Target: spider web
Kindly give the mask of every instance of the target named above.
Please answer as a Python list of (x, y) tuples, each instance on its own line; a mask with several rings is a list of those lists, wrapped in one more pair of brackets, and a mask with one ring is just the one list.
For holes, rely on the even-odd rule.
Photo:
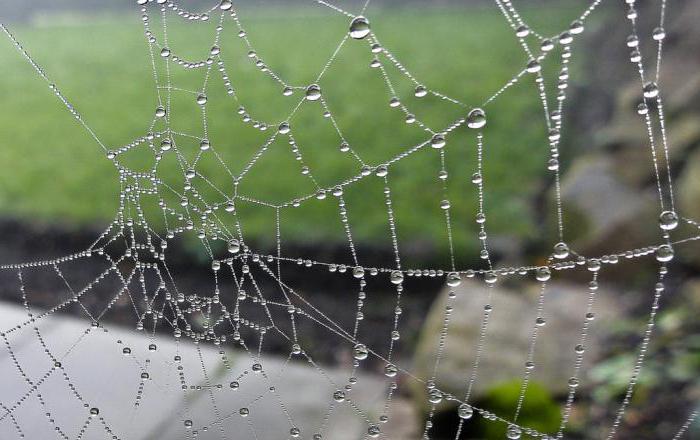
[[(13, 280), (25, 306), (24, 316), (4, 325), (1, 335), (9, 355), (2, 363), (6, 379), (22, 382), (25, 392), (1, 397), (3, 438), (24, 438), (28, 423), (45, 424), (49, 436), (67, 439), (96, 438), (128, 439), (143, 436), (129, 427), (142, 411), (167, 411), (164, 401), (184, 395), (185, 407), (167, 416), (172, 435), (182, 438), (343, 438), (335, 419), (342, 413), (359, 420), (367, 438), (387, 438), (382, 428), (392, 417), (392, 399), (406, 380), (421, 383), (429, 410), (421, 435), (430, 439), (437, 409), (449, 402), (461, 418), (454, 439), (474, 417), (506, 426), (508, 438), (563, 438), (577, 397), (588, 334), (593, 323), (599, 275), (622, 259), (658, 259), (658, 279), (627, 390), (608, 429), (607, 440), (616, 437), (644, 364), (674, 247), (699, 239), (700, 235), (673, 240), (669, 234), (680, 222), (700, 229), (697, 223), (676, 214), (659, 76), (664, 38), (665, 0), (661, 1), (658, 27), (651, 36), (656, 47), (656, 59), (644, 60), (638, 48), (648, 36), (638, 34), (634, 1), (626, 1), (631, 61), (639, 73), (640, 115), (646, 126), (658, 193), (660, 243), (600, 256), (582, 256), (566, 244), (559, 177), (560, 145), (573, 43), (585, 30), (585, 22), (603, 0), (595, 0), (562, 33), (547, 37), (530, 28), (510, 0), (494, 0), (529, 62), (515, 67), (513, 77), (476, 104), (446, 95), (415, 77), (383, 43), (365, 16), (369, 1), (353, 13), (321, 0), (314, 2), (347, 18), (348, 29), (317, 75), (306, 84), (293, 85), (262, 59), (231, 1), (223, 0), (205, 11), (191, 12), (172, 2), (138, 0), (150, 58), (157, 99), (155, 116), (141, 137), (119, 147), (106, 145), (4, 24), (1, 28), (62, 103), (102, 149), (119, 172), (119, 208), (114, 220), (89, 248), (57, 259), (3, 265), (0, 269)], [(539, 96), (549, 141), (549, 155), (543, 165), (553, 174), (558, 239), (547, 262), (542, 266), (498, 267), (492, 263), (488, 235), (485, 159), (489, 108), (512, 87), (525, 81), (533, 84)], [(504, 279), (530, 277), (541, 285), (516, 408), (509, 414), (498, 414), (475, 405), (472, 398), (484, 354), (497, 348), (489, 344), (489, 324), (498, 313), (488, 292), (482, 316), (473, 363), (465, 370), (464, 393), (456, 396), (438, 387), (440, 366), (444, 360), (457, 288), (467, 277), (485, 285), (487, 292)], [(580, 337), (570, 345), (575, 354), (558, 432), (544, 433), (518, 422), (535, 366), (535, 346), (544, 321), (547, 287), (551, 278), (573, 270), (590, 274), (587, 309), (581, 311)], [(372, 163), (348, 139), (334, 113), (323, 80), (348, 45), (361, 45), (369, 55), (370, 68), (383, 79), (391, 106), (404, 114), (405, 122), (421, 132), (422, 141)], [(436, 181), (441, 194), (434, 202), (443, 219), (450, 261), (442, 268), (407, 268), (403, 263), (392, 186), (392, 169), (417, 156), (422, 163), (437, 155)], [(400, 343), (402, 294), (415, 278), (441, 278), (450, 289), (431, 376), (421, 378), (395, 359), (395, 347)], [(448, 187), (455, 178), (447, 172), (451, 138), (461, 131), (471, 139), (474, 167), (470, 172), (476, 195), (473, 213), (483, 266), (464, 269), (456, 261), (453, 228), (459, 221), (453, 213), (454, 195)], [(341, 228), (348, 244), (349, 260), (321, 261), (283, 253), (284, 227), (297, 212), (319, 203), (337, 206)], [(373, 178), (379, 184), (394, 266), (368, 266), (356, 248), (352, 225), (364, 216), (346, 202), (346, 192)], [(268, 77), (290, 103), (287, 117), (272, 123), (252, 112), (235, 84), (235, 74), (223, 57), (229, 44), (241, 45), (260, 74)], [(297, 138), (296, 117), (308, 107), (331, 123), (349, 174), (341, 180), (327, 184), (304, 154), (305, 144)], [(268, 154), (285, 147), (314, 190), (293, 190), (295, 195), (282, 201), (258, 195), (244, 183)], [(358, 307), (340, 317), (315, 305), (284, 274), (291, 266), (312, 276), (321, 269), (355, 286)], [(210, 135), (207, 102), (220, 94), (229, 98), (246, 130), (258, 131), (263, 139), (250, 157), (228, 157), (225, 140)], [(199, 243), (211, 264), (211, 291), (193, 293), (178, 283), (167, 257), (169, 244), (188, 237)], [(299, 426), (291, 403), (300, 396), (285, 379), (300, 367), (315, 372), (327, 406), (312, 426)], [(384, 348), (364, 343), (362, 328), (364, 307), (376, 283), (395, 289), (395, 304), (385, 314), (391, 325)], [(313, 343), (301, 333), (303, 321), (321, 328), (354, 354), (342, 376), (325, 368), (315, 360)], [(216, 26), (202, 59), (185, 59), (169, 41), (169, 23), (173, 20)], [(433, 96), (461, 114), (433, 129), (401, 94), (392, 73), (411, 84), (417, 99)], [(261, 253), (248, 241), (244, 228), (245, 210), (262, 210), (273, 220), (276, 254)], [(118, 302), (133, 308), (133, 325), (151, 340), (146, 348), (129, 341), (130, 334), (104, 326), (104, 319)], [(82, 394), (82, 380), (71, 375), (71, 364), (87, 361), (105, 389), (128, 388), (125, 399)], [(63, 309), (78, 309), (90, 324), (69, 341), (52, 338), (51, 321)], [(362, 370), (371, 359), (385, 365), (380, 405), (355, 396), (365, 382), (377, 386)], [(100, 374), (118, 362), (136, 371), (134, 384), (112, 384)], [(31, 292), (42, 288), (64, 293), (50, 310), (39, 310), (32, 306)], [(200, 129), (180, 128), (175, 119), (182, 103), (201, 113)], [(196, 90), (178, 86), (173, 79), (176, 68), (199, 74), (200, 85)], [(91, 359), (91, 344), (116, 345), (121, 360)], [(204, 421), (190, 415), (190, 403), (200, 394), (211, 403), (210, 417)], [(101, 269), (89, 279), (79, 281), (66, 274), (87, 262)], [(548, 91), (542, 65), (545, 60), (558, 66), (555, 94)], [(231, 182), (227, 188), (202, 171), (202, 163), (214, 164)], [(285, 348), (288, 357), (279, 362), (263, 356), (270, 341)], [(266, 418), (288, 421), (284, 432), (266, 432)], [(53, 286), (34, 286), (31, 281), (37, 275), (56, 279)], [(674, 437), (679, 439), (697, 416), (693, 412)], [(29, 364), (22, 353), (29, 339), (35, 352)], [(235, 406), (223, 402), (223, 393), (236, 393)], [(203, 347), (221, 346), (216, 357), (207, 356)], [(224, 378), (213, 373), (224, 369)]]

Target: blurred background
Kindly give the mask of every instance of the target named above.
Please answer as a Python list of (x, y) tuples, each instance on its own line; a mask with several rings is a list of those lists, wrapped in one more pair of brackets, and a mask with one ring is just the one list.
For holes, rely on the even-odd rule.
[[(601, 256), (659, 243), (656, 187), (644, 123), (636, 112), (642, 90), (625, 41), (630, 31), (623, 2), (604, 2), (586, 22), (586, 31), (574, 42), (559, 161), (567, 243), (583, 256)], [(0, 264), (51, 258), (87, 248), (112, 220), (118, 207), (119, 181), (113, 164), (53, 95), (7, 37), (0, 44), (0, 144)], [(117, 148), (145, 134), (157, 105), (150, 59), (136, 3), (89, 0), (0, 0), (0, 17), (76, 107), (106, 146)], [(528, 61), (497, 6), (489, 1), (374, 1), (366, 13), (379, 40), (425, 85), (475, 107), (518, 73)], [(488, 106), (485, 134), (484, 173), (490, 250), (496, 266), (544, 265), (557, 238), (552, 172), (547, 169), (547, 135), (535, 81), (526, 77)], [(652, 342), (619, 438), (671, 438), (700, 400), (700, 251), (692, 241), (676, 249)], [(626, 389), (651, 306), (657, 263), (652, 257), (620, 262), (600, 274), (599, 309), (569, 429), (570, 438), (600, 438), (608, 429)], [(678, 210), (683, 217), (700, 220), (700, 2), (669, 1), (661, 78)], [(321, 83), (325, 99), (353, 149), (370, 163), (379, 163), (424, 140), (424, 131), (403, 123), (404, 115), (388, 105), (391, 96), (364, 45), (347, 44)], [(321, 69), (346, 31), (348, 18), (310, 1), (241, 2), (235, 5), (248, 36), (265, 62), (292, 84), (306, 84)], [(577, 339), (590, 276), (583, 269), (556, 273), (548, 297), (551, 319), (536, 348), (542, 363), (531, 383), (519, 421), (543, 432), (556, 432), (573, 356), (559, 354)], [(444, 223), (438, 156), (429, 150), (392, 166), (391, 183), (402, 262), (409, 268), (448, 267), (449, 256)], [(538, 291), (534, 278), (500, 281), (495, 300), (503, 313), (494, 325), (490, 350), (473, 401), (507, 419), (517, 401)], [(429, 374), (447, 294), (439, 277), (413, 277), (404, 292), (398, 362), (421, 375)], [(459, 129), (449, 137), (447, 154), (457, 267), (484, 267), (474, 220), (477, 195), (470, 180), (477, 164), (473, 134)], [(335, 203), (313, 203), (281, 220), (283, 255), (321, 261), (350, 263), (347, 243)], [(357, 252), (367, 267), (391, 267), (393, 256), (380, 179), (350, 187), (345, 196)], [(318, 107), (304, 106), (294, 118), (294, 134), (322, 187), (357, 173), (357, 164), (339, 152), (337, 135)], [(241, 170), (268, 135), (243, 123), (219, 78), (210, 87), (207, 106), (210, 136), (231, 169)], [(240, 40), (230, 31), (221, 43), (229, 70), (248, 111), (263, 120), (278, 121), (289, 111), (279, 85), (258, 71)], [(456, 394), (474, 354), (471, 341), (476, 341), (483, 298), (478, 283), (464, 282), (457, 308), (439, 383)], [(316, 191), (291, 154), (274, 146), (241, 183), (242, 194), (278, 202)], [(285, 271), (289, 283), (304, 290), (307, 300), (341, 323), (351, 325), (358, 295), (349, 278), (291, 265)], [(168, 248), (168, 258), (182, 286), (194, 291), (209, 286), (208, 257), (195, 237), (185, 237)], [(524, 19), (542, 35), (557, 35), (589, 5), (578, 1), (516, 2)], [(397, 292), (379, 283), (369, 287), (362, 326), (367, 346), (386, 346)], [(424, 389), (406, 380), (394, 399), (393, 438), (419, 438), (427, 408)], [(396, 70), (387, 69), (399, 96), (427, 124), (437, 129), (462, 116), (464, 109), (436, 98), (415, 99), (412, 84)], [(172, 19), (168, 23), (170, 46), (185, 58), (197, 59), (208, 51), (214, 26)], [(276, 252), (274, 210), (245, 205), (239, 211), (250, 244), (262, 254)], [(328, 368), (347, 366), (351, 347), (341, 348), (325, 329), (300, 321), (299, 332)], [(28, 274), (28, 299), (39, 310), (58, 303), (55, 274)], [(650, 37), (659, 20), (659, 1), (638, 1), (643, 55), (651, 67), (656, 45)], [(22, 295), (11, 272), (0, 286), (4, 327), (13, 324)], [(476, 418), (466, 426), (460, 438), (504, 438), (505, 427)], [(432, 439), (454, 438), (456, 410), (446, 403), (439, 407)], [(118, 303), (105, 317), (105, 324), (125, 332), (135, 325), (130, 303)], [(182, 104), (173, 123), (183, 132), (202, 132), (198, 108)], [(221, 188), (231, 187), (228, 176), (214, 161), (201, 163), (201, 173)], [(173, 84), (197, 90), (200, 75), (174, 69)], [(92, 278), (97, 269), (87, 262), (65, 271), (71, 281)], [(558, 66), (554, 55), (542, 65), (553, 98)], [(697, 227), (683, 222), (672, 238), (697, 236)], [(287, 348), (270, 340), (265, 350), (271, 356), (287, 355)], [(76, 307), (60, 313), (66, 330), (80, 313)], [(384, 364), (368, 362), (365, 373), (374, 381)], [(182, 180), (181, 171), (164, 169), (164, 180)], [(198, 11), (212, 2), (184, 1), (183, 6)], [(144, 430), (148, 438), (166, 438), (165, 429)], [(358, 11), (362, 4), (343, 1), (345, 10)], [(111, 293), (94, 293), (95, 308)], [(700, 435), (696, 422), (688, 438)]]

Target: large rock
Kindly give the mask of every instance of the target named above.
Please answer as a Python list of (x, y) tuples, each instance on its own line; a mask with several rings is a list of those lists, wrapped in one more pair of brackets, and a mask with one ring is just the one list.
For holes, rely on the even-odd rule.
[(568, 230), (567, 241), (577, 250), (589, 255), (598, 255), (610, 252), (618, 252), (657, 243), (661, 237), (658, 226), (659, 204), (655, 188), (638, 189), (626, 184), (619, 178), (615, 164), (605, 155), (590, 155), (578, 159), (568, 171), (562, 180), (561, 191), (565, 220), (565, 231)]
[[(532, 281), (518, 291), (495, 287), (491, 290), (493, 308), (488, 326), (487, 337), (472, 398), (476, 400), (495, 385), (523, 378), (528, 350), (537, 314), (537, 300), (541, 284)], [(567, 392), (567, 380), (573, 375), (575, 356), (574, 348), (578, 343), (587, 308), (588, 294), (587, 286), (553, 282), (547, 286), (542, 316), (546, 319), (546, 324), (538, 329), (534, 359), (535, 365), (531, 379), (543, 385), (555, 396)], [(438, 369), (437, 387), (462, 399), (474, 363), (484, 306), (488, 302), (488, 289), (480, 282), (464, 281), (457, 289), (450, 321), (446, 347)], [(431, 378), (449, 292), (445, 289), (436, 300), (430, 311), (419, 341), (415, 357), (415, 370), (420, 377)], [(614, 293), (602, 287), (597, 291), (594, 306), (596, 319), (592, 322), (585, 353), (585, 365), (598, 358), (601, 345), (609, 334), (610, 324), (621, 316), (622, 310)], [(425, 407), (425, 390), (416, 390), (417, 400)], [(585, 375), (581, 382), (585, 387)]]

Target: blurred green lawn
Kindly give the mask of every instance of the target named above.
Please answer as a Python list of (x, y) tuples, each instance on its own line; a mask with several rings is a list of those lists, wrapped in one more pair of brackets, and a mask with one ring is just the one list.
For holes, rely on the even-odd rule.
[[(108, 222), (117, 208), (117, 173), (100, 149), (55, 98), (6, 38), (0, 45), (3, 64), (0, 92), (2, 102), (0, 164), (0, 215), (77, 227)], [(136, 14), (120, 17), (77, 17), (67, 20), (50, 17), (33, 26), (16, 24), (13, 31), (110, 149), (146, 133), (156, 105), (154, 84), (140, 17)], [(426, 85), (475, 107), (497, 90), (524, 66), (527, 60), (497, 8), (376, 10), (368, 14), (379, 39)], [(547, 177), (545, 128), (533, 76), (527, 76), (486, 108), (489, 121), (485, 130), (485, 172), (487, 224), (490, 233), (527, 237), (541, 233), (532, 216), (532, 198)], [(367, 67), (372, 57), (365, 41), (349, 40), (321, 82), (324, 95), (347, 139), (368, 164), (377, 164), (426, 139), (426, 132), (404, 123), (403, 113), (388, 106), (389, 95), (378, 70)], [(304, 86), (312, 81), (347, 30), (347, 18), (319, 8), (285, 9), (244, 9), (239, 15), (260, 57), (291, 84)], [(390, 175), (399, 237), (445, 250), (445, 226), (439, 202), (443, 197), (437, 150), (427, 148), (392, 167)], [(220, 46), (233, 82), (251, 115), (276, 124), (283, 120), (300, 96), (282, 97), (280, 86), (262, 73), (249, 60), (230, 20)], [(306, 161), (321, 185), (330, 185), (359, 171), (359, 164), (337, 149), (340, 141), (317, 103), (305, 103), (290, 123)], [(261, 132), (241, 122), (236, 112), (238, 104), (225, 94), (220, 75), (213, 71), (207, 107), (211, 143), (236, 173), (240, 171), (271, 131)], [(448, 138), (447, 158), (456, 245), (463, 250), (476, 248), (474, 220), (477, 194), (469, 179), (475, 170), (475, 134), (462, 127)], [(284, 142), (278, 140), (241, 183), (241, 193), (264, 200), (279, 201), (315, 191)], [(380, 181), (371, 177), (345, 191), (353, 237), (362, 242), (388, 241), (387, 218)], [(328, 199), (282, 214), (283, 239), (307, 243), (319, 240), (343, 242), (344, 237), (335, 202)], [(403, 103), (434, 130), (442, 129), (467, 111), (434, 97), (414, 98), (411, 83), (389, 64), (385, 65)], [(171, 50), (185, 58), (203, 59), (210, 46), (213, 27), (172, 18), (168, 23)], [(264, 242), (274, 239), (274, 209), (242, 205), (240, 211), (245, 233)], [(179, 131), (202, 135), (201, 119), (192, 94), (174, 92), (173, 122)], [(570, 7), (547, 7), (548, 14), (523, 14), (544, 35), (561, 31), (581, 11)], [(230, 178), (214, 160), (201, 160), (197, 170), (226, 191), (232, 190)], [(191, 89), (199, 87), (202, 72), (173, 68), (174, 85)], [(182, 188), (182, 175), (163, 169), (164, 179)], [(551, 62), (544, 66), (549, 79), (553, 75)], [(154, 18), (152, 27), (160, 32), (160, 23)]]

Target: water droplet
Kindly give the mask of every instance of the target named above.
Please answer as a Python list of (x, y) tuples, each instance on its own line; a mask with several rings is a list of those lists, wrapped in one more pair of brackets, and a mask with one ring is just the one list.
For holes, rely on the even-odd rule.
[(645, 98), (654, 98), (658, 96), (659, 92), (658, 85), (654, 82), (649, 82), (644, 85), (643, 90), (643, 94)]
[(563, 45), (567, 45), (571, 44), (573, 40), (573, 36), (568, 32), (562, 32), (559, 36), (559, 43)]
[(450, 200), (442, 200), (440, 203), (440, 208), (444, 210), (445, 210), (449, 209), (451, 205), (449, 201)]
[(541, 66), (540, 62), (534, 59), (531, 59), (526, 66), (526, 68), (527, 72), (532, 73), (536, 73), (541, 71)]
[(368, 19), (362, 16), (357, 16), (351, 21), (349, 31), (350, 36), (355, 39), (362, 39), (369, 35), (370, 31), (370, 24)]
[(233, 5), (231, 0), (222, 0), (219, 5), (219, 8), (222, 10), (229, 10), (231, 9)]
[(656, 27), (653, 32), (652, 37), (654, 40), (659, 41), (663, 40), (666, 36), (666, 33), (664, 29), (660, 27)]
[(344, 401), (346, 396), (344, 391), (340, 390), (338, 390), (333, 393), (333, 399), (337, 402), (342, 402)]
[(554, 49), (554, 42), (550, 39), (546, 39), (541, 41), (541, 50), (544, 52), (548, 52)]
[(403, 273), (398, 270), (394, 270), (396, 271), (392, 271), (390, 277), (391, 283), (396, 284), (400, 284), (403, 282), (404, 278)]
[(458, 410), (458, 416), (462, 419), (466, 420), (471, 418), (473, 415), (473, 408), (469, 405), (465, 403), (459, 405)]
[(433, 136), (430, 143), (432, 148), (439, 149), (440, 149), (444, 147), (446, 143), (445, 136), (442, 134), (438, 133)]
[(482, 183), (483, 181), (482, 175), (479, 173), (474, 173), (472, 176), (471, 181), (472, 183), (477, 184), (477, 185)]
[(287, 86), (283, 88), (282, 93), (285, 96), (290, 96), (293, 94), (293, 90), (292, 88)]
[(200, 142), (200, 150), (205, 151), (209, 149), (210, 148), (210, 144), (208, 140), (205, 139)]
[(418, 85), (415, 89), (414, 95), (417, 97), (421, 98), (426, 96), (428, 92), (426, 87), (422, 86), (423, 85)]
[(479, 108), (475, 108), (470, 111), (467, 117), (467, 127), (474, 129), (478, 129), (484, 127), (486, 124), (486, 116), (484, 111)]
[(521, 429), (518, 427), (514, 425), (510, 425), (507, 429), (507, 438), (511, 440), (517, 440), (521, 438)]
[(90, 415), (91, 417), (95, 417), (99, 415), (99, 409), (95, 407), (94, 407), (90, 409)]
[(204, 94), (199, 94), (196, 99), (197, 104), (201, 105), (205, 105), (207, 102), (207, 96)]
[(457, 272), (449, 272), (447, 276), (447, 285), (451, 287), (455, 287), (460, 285), (461, 283), (461, 278), (459, 273)]
[(563, 242), (560, 242), (554, 245), (554, 257), (558, 259), (564, 259), (568, 257), (570, 252), (567, 244)]
[(387, 364), (384, 368), (384, 374), (388, 377), (394, 377), (398, 374), (398, 369), (395, 365), (391, 364)]
[(369, 353), (368, 349), (367, 348), (364, 344), (357, 344), (354, 346), (353, 353), (353, 357), (358, 360), (363, 360), (367, 358)]
[(382, 165), (378, 167), (375, 172), (376, 176), (380, 177), (384, 177), (388, 175), (388, 168), (386, 165)]
[(290, 126), (288, 122), (282, 122), (278, 127), (278, 132), (281, 134), (286, 134), (290, 132)]
[(659, 225), (662, 230), (671, 230), (675, 229), (678, 225), (678, 217), (676, 213), (672, 211), (663, 211), (659, 217)]
[(667, 262), (672, 260), (674, 256), (674, 252), (672, 247), (668, 245), (662, 245), (657, 248), (656, 255), (656, 259), (660, 262)]
[(169, 48), (165, 47), (163, 47), (160, 52), (161, 57), (166, 58), (170, 56), (171, 52)]
[(491, 271), (488, 271), (484, 276), (484, 281), (488, 284), (492, 284), (496, 283), (497, 279), (497, 276), (495, 272)]
[(370, 425), (367, 430), (368, 436), (372, 438), (378, 438), (381, 432), (379, 426), (375, 425)]
[(575, 34), (579, 34), (583, 32), (584, 28), (583, 24), (580, 20), (576, 20), (571, 23), (569, 30), (570, 33)]
[(573, 388), (578, 387), (579, 383), (578, 379), (574, 377), (571, 377), (568, 381), (568, 383), (569, 387)]
[(164, 107), (162, 106), (158, 106), (156, 109), (155, 115), (160, 118), (164, 117), (166, 115), (166, 111)]
[(434, 388), (429, 391), (428, 395), (428, 399), (430, 403), (437, 404), (439, 403), (443, 400), (443, 396), (442, 392), (435, 388)]
[(129, 347), (125, 347), (122, 349), (122, 353), (125, 355), (130, 355), (131, 353), (131, 349)]
[(190, 419), (184, 421), (184, 426), (189, 429), (190, 428), (194, 425), (193, 424), (192, 420), (188, 420)]
[(549, 268), (545, 266), (537, 268), (536, 273), (536, 279), (541, 282), (543, 282), (548, 281), (551, 277), (551, 272)]
[(360, 278), (364, 277), (365, 273), (365, 272), (364, 268), (360, 266), (356, 266), (353, 270), (353, 276), (356, 278)]
[(238, 239), (232, 239), (228, 241), (228, 252), (233, 253), (238, 253), (240, 250), (240, 243)]
[(310, 101), (315, 101), (321, 98), (321, 89), (319, 85), (316, 84), (312, 84), (307, 87), (305, 94), (306, 99)]
[(239, 409), (239, 413), (241, 417), (246, 417), (248, 416), (250, 412), (248, 408), (244, 407)]
[(295, 438), (299, 437), (301, 433), (300, 429), (296, 427), (292, 427), (291, 429), (290, 427), (290, 436), (294, 438)]
[(587, 269), (592, 272), (596, 272), (600, 270), (601, 266), (601, 264), (600, 260), (596, 259), (591, 259), (587, 260)]
[(516, 36), (520, 38), (522, 38), (526, 37), (530, 34), (530, 30), (528, 26), (524, 25), (520, 25), (516, 30)]

